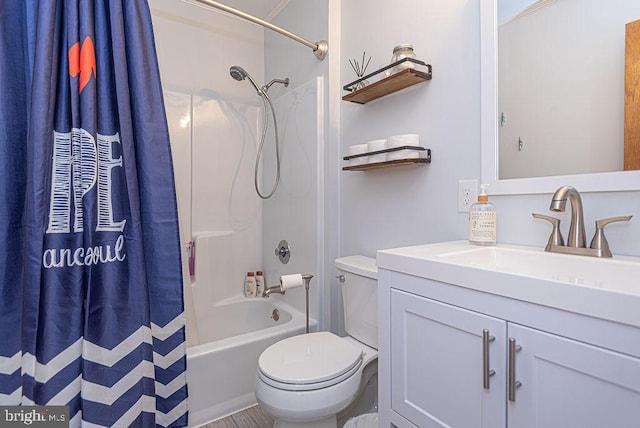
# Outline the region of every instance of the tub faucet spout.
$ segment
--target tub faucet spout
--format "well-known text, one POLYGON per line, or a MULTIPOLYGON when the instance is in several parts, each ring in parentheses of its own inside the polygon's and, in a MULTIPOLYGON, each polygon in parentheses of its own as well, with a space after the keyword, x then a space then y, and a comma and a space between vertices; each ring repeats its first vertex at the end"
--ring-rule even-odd
POLYGON ((266 287, 263 292, 262 297, 267 298, 271 295, 271 294, 276 293, 284 295, 285 294, 285 290, 283 289, 281 284, 280 284, 270 287, 266 287))
POLYGON ((573 186, 562 186, 556 190, 552 198, 550 209, 552 211, 561 212, 565 212, 566 202, 568 198, 571 205, 571 220, 568 238, 566 246, 570 247, 585 248, 585 232, 582 201, 579 193, 573 186))

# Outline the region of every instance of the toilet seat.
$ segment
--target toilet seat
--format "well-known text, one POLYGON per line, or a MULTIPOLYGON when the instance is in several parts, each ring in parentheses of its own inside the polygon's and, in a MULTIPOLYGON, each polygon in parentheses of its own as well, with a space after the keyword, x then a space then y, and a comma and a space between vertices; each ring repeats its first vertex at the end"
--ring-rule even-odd
POLYGON ((270 378, 261 371, 259 370, 257 374, 260 380, 269 385, 276 388, 289 391, 309 391, 327 388, 342 382, 352 376, 359 371, 362 361, 361 361, 347 372, 344 373, 334 378, 325 381, 312 383, 302 383, 298 384, 294 383, 279 382, 270 378))
POLYGON ((267 384, 279 389, 294 391, 307 391, 325 388, 335 385, 358 373, 363 361, 363 352, 351 343, 329 332, 318 332, 288 338, 276 343, 265 350, 260 357, 258 363, 258 377, 267 384))

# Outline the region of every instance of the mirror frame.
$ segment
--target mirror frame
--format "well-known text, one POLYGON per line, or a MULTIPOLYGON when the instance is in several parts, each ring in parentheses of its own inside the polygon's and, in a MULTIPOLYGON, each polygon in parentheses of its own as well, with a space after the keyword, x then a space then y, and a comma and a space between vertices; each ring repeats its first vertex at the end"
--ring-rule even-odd
POLYGON ((497 0, 480 0, 481 70, 481 176, 482 183, 489 184, 488 193, 492 195, 533 194, 552 193, 559 187, 563 185, 572 185, 582 192, 640 191, 640 171, 619 171, 615 172, 526 178, 499 180, 498 175, 498 122, 497 29, 497 0))

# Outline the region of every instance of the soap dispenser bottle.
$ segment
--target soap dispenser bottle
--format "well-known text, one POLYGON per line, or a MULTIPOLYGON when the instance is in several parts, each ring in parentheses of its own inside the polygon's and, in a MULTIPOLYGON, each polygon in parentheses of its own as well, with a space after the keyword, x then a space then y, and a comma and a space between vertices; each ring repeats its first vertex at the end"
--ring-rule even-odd
POLYGON ((480 194, 478 195, 477 202, 470 207, 469 216, 469 242, 476 245, 495 245, 497 240, 497 212, 494 204, 490 203, 486 191, 487 184, 480 185, 480 194))

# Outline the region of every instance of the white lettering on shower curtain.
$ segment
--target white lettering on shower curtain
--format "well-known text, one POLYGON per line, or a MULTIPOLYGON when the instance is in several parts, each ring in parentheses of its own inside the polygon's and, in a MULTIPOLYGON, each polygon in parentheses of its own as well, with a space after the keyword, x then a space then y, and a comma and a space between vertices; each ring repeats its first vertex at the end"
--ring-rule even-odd
POLYGON ((126 220, 114 221, 113 217, 112 182, 112 169, 116 167, 122 167, 122 157, 113 158, 113 143, 120 144, 119 134, 111 135, 105 135, 97 134, 97 146, 92 135, 83 129, 73 128, 70 133, 59 133, 54 131, 54 146, 51 187, 51 195, 48 227, 46 233, 69 233, 71 228, 72 196, 74 218, 73 233, 84 231, 84 222, 82 202, 85 195, 97 184, 97 196, 98 210, 96 231, 124 231, 126 220))
MULTIPOLYGON (((51 194, 47 234, 64 233, 78 233, 84 231, 84 222, 83 199, 95 186, 96 190, 97 212, 96 232, 123 232, 127 220, 116 221, 114 217, 112 187, 113 168, 122 168, 123 161, 121 156, 114 158, 114 144, 120 144, 119 134, 111 135, 97 134, 97 144, 93 136, 84 129, 73 128, 70 133, 61 133, 54 131, 53 161, 51 177, 51 194), (73 211, 73 226, 71 223, 73 211)), ((76 266, 86 266, 123 261, 126 257, 124 235, 120 234, 114 241, 102 241, 99 245, 85 248, 50 248, 43 251, 42 264, 46 269, 76 266)))

